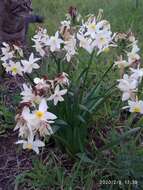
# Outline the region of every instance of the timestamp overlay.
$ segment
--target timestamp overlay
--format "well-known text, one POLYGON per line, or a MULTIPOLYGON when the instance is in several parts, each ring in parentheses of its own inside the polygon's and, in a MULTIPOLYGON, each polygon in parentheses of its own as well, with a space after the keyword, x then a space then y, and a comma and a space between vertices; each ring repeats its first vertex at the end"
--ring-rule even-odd
POLYGON ((130 180, 126 179, 128 180, 124 179, 126 180, 100 180, 99 183, 101 185, 119 185, 120 186, 124 184, 125 185, 136 185, 134 186, 138 185, 138 180, 132 179, 134 180, 130 180))

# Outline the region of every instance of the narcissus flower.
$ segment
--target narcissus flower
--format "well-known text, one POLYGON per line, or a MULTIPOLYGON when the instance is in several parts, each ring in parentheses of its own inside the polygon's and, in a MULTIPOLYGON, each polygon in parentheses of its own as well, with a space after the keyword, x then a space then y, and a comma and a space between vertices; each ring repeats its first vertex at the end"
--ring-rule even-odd
POLYGON ((60 50, 61 46, 62 43, 63 45, 64 41, 60 38, 59 37, 59 32, 56 32, 55 36, 51 36, 49 40, 48 39, 48 44, 50 47, 50 51, 53 52, 60 50))
POLYGON ((42 28, 39 28, 39 29, 37 33, 33 38, 32 40, 33 40, 35 44, 32 46, 35 47, 36 51, 40 54, 40 56, 44 57, 46 54, 45 48, 48 44, 49 37, 47 33, 47 30, 42 28))
POLYGON ((64 72, 62 73, 57 77, 55 79, 56 84, 62 85, 60 86, 67 85, 68 87, 69 83, 69 77, 68 79, 69 75, 66 73, 64 72))
POLYGON ((14 130, 18 130, 19 128, 19 136, 21 137, 25 137, 27 138, 29 134, 29 132, 30 134, 32 130, 31 125, 32 119, 32 115, 30 114, 30 110, 29 108, 25 106, 23 109, 22 113, 17 115, 15 119, 17 123, 15 128, 14 129, 14 130))
POLYGON ((64 49, 66 52, 66 58, 68 62, 70 62, 72 57, 76 54, 76 40, 74 36, 71 36, 69 40, 64 42, 64 49))
POLYGON ((9 45, 10 44, 8 44, 4 42, 3 45, 2 49, 1 47, 2 55, 1 60, 5 62, 12 59, 14 56, 14 51, 12 51, 9 45))
POLYGON ((25 85, 27 84, 23 84, 23 91, 21 93, 22 99, 21 103, 25 102, 29 102, 32 103, 33 106, 35 106, 35 104, 39 104, 39 102, 41 102, 42 97, 40 97, 40 96, 35 94, 33 91, 32 87, 30 86, 25 85))
POLYGON ((85 24, 87 29, 87 33, 86 31, 85 35, 86 36, 90 35, 94 40, 96 33, 97 29, 97 25, 96 20, 95 18, 91 19, 92 20, 88 19, 90 20, 86 23, 85 24))
POLYGON ((138 102, 138 100, 134 101, 130 101, 130 99, 128 102, 128 106, 124 107, 125 108, 129 108, 129 111, 133 113, 139 113, 143 114, 143 101, 139 100, 138 102))
POLYGON ((16 54, 17 52, 19 56, 22 57, 24 56, 22 48, 19 47, 15 45, 13 45, 14 49, 16 52, 16 54))
POLYGON ((93 47, 94 45, 100 52, 106 48, 108 48, 110 43, 112 42, 112 39, 111 34, 113 34, 109 31, 104 31, 102 32, 101 32, 97 34, 96 33, 95 39, 93 43, 93 47))
POLYGON ((35 47, 36 51, 40 54, 41 57, 44 57, 46 53, 43 48, 43 44, 42 46, 41 42, 35 40, 35 45, 32 46, 35 47))
POLYGON ((49 123, 53 123, 56 118, 57 120, 57 116, 50 112, 47 112, 48 107, 45 99, 42 99, 41 103, 39 104, 39 108, 33 112, 33 117, 34 115, 35 122, 39 122, 44 121, 49 123))
POLYGON ((87 52, 91 54, 93 51, 94 47, 92 45, 92 40, 90 38, 86 37, 82 34, 79 34, 78 32, 77 37, 78 41, 79 39, 79 47, 80 47, 84 48, 87 52))
POLYGON ((59 101, 60 102, 64 101, 64 99, 65 98, 61 97, 67 93, 67 89, 61 90, 60 89, 59 85, 57 85, 55 89, 55 90, 54 94, 49 97, 48 99, 49 101, 54 100, 54 105, 57 105, 59 101))
POLYGON ((41 137, 45 137, 47 134, 49 136, 53 134, 54 132, 50 124, 46 122, 42 121, 44 122, 40 122, 40 124, 38 128, 37 128, 39 132, 41 137))
POLYGON ((34 79, 34 83, 37 85, 34 87, 38 90, 44 89, 42 90, 47 91, 49 88, 50 90, 50 85, 49 83, 48 85, 46 80, 44 80, 44 78, 41 79, 37 77, 34 79))
POLYGON ((34 54, 32 52, 29 58, 29 60, 22 60, 21 62, 24 68, 23 69, 24 72, 27 73, 31 73, 33 69, 39 69, 40 67, 36 62, 40 60, 40 58, 34 58, 34 54))
POLYGON ((44 44, 48 42, 46 41, 50 38, 49 37, 47 33, 47 29, 45 29, 41 27, 39 27, 37 32, 36 35, 35 34, 32 40, 35 41, 40 42, 44 44))
POLYGON ((113 65, 118 66, 118 68, 122 69, 123 68, 129 67, 130 66, 130 62, 129 64, 126 60, 119 59, 121 60, 115 61, 115 64, 113 65))
POLYGON ((71 25, 71 21, 69 20, 63 20, 65 21, 61 21, 61 30, 64 30, 65 26, 67 29, 70 29, 71 25))
POLYGON ((134 43, 132 49, 132 51, 127 54, 128 58, 128 62, 131 64, 135 62, 140 60, 140 55, 138 53, 140 49, 138 47, 136 43, 134 43))
POLYGON ((6 72, 8 72, 12 74, 13 76, 17 75, 17 74, 22 76, 23 75, 22 71, 23 73, 23 68, 20 63, 21 62, 13 62, 11 59, 8 63, 4 63, 2 64, 3 66, 6 70, 6 72))
POLYGON ((129 98, 133 98, 135 91, 137 90, 138 82, 137 80, 130 77, 126 74, 124 74, 123 79, 118 80, 119 84, 118 87, 123 93, 122 97, 122 101, 125 101, 129 99, 129 98))
POLYGON ((45 143, 38 139, 34 140, 34 139, 33 135, 30 135, 30 138, 29 136, 27 141, 25 140, 20 140, 15 143, 18 144, 23 144, 23 149, 33 150, 34 151, 38 154, 39 154, 39 149, 40 147, 44 147, 45 145, 45 143))
POLYGON ((137 80, 139 80, 137 79, 141 80, 143 76, 143 68, 138 67, 137 69, 130 68, 131 72, 132 72, 131 77, 132 77, 137 80))

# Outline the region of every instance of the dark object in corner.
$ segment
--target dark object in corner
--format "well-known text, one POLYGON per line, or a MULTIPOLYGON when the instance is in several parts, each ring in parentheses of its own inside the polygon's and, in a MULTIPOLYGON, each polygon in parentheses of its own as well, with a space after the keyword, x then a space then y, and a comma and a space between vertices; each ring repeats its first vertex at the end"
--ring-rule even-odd
POLYGON ((17 42, 23 46, 26 44, 26 36, 28 29, 29 24, 32 23, 40 23, 44 21, 43 17, 36 15, 32 14, 32 1, 30 0, 3 0, 1 1, 0 2, 0 43, 5 42, 13 43, 17 42))

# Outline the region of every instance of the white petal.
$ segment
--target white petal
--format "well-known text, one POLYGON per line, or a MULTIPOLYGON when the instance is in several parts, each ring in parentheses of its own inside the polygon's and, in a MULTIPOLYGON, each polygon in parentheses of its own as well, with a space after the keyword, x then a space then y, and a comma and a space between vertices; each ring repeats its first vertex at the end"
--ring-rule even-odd
POLYGON ((48 99, 48 101, 53 100, 55 97, 55 95, 51 95, 48 99))
POLYGON ((55 94, 59 92, 60 88, 58 84, 55 88, 55 94))
POLYGON ((59 98, 55 98, 54 101, 54 105, 56 106, 58 104, 59 98))
POLYGON ((24 140, 19 140, 14 144, 24 144, 28 142, 24 140))
POLYGON ((34 65, 33 63, 33 68, 35 69, 39 69, 41 67, 39 65, 35 63, 34 65))
POLYGON ((50 112, 46 112, 46 119, 49 120, 53 120, 57 119, 57 116, 50 112))
POLYGON ((35 78, 34 81, 35 84, 37 84, 42 80, 39 78, 35 78))
POLYGON ((37 146, 33 146, 33 150, 38 154, 39 154, 39 148, 37 146))
POLYGON ((59 95, 65 95, 67 93, 67 89, 63 90, 62 89, 59 93, 59 95))
POLYGON ((122 101, 125 101, 129 99, 130 95, 128 92, 124 92, 126 93, 123 93, 122 97, 122 101))
POLYGON ((45 143, 40 140, 36 140, 33 142, 34 148, 35 146, 38 147, 44 147, 45 145, 45 143))
POLYGON ((48 108, 47 103, 45 99, 42 99, 40 105, 39 106, 39 110, 41 111, 45 111, 43 112, 47 111, 48 108))

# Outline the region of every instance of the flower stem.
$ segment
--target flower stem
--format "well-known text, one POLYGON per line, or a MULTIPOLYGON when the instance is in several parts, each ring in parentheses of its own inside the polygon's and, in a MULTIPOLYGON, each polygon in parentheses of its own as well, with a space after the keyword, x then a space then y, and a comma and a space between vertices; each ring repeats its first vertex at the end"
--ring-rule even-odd
POLYGON ((139 6, 139 0, 136 0, 136 8, 140 7, 139 6))
POLYGON ((87 70, 85 74, 84 83, 83 82, 84 86, 85 86, 88 75, 89 71, 93 61, 95 51, 93 50, 92 54, 91 54, 87 68, 87 70))

